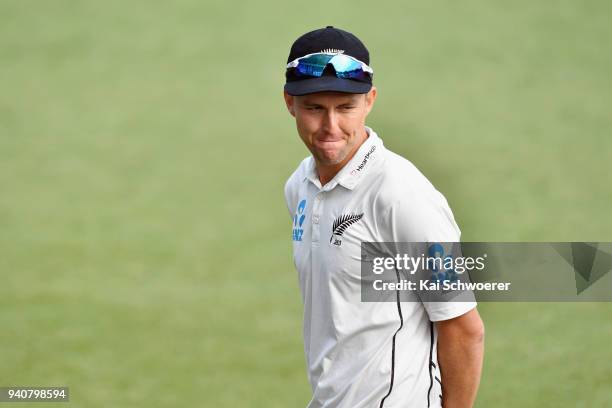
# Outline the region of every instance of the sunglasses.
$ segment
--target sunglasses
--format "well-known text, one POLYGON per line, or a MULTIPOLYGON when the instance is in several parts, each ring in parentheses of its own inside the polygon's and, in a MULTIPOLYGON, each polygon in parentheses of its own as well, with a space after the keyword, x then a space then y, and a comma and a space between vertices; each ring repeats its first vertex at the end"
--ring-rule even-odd
POLYGON ((294 75, 298 77, 321 77, 327 65, 331 64, 335 70, 337 78, 352 79, 360 81, 367 81, 371 79, 373 75, 373 69, 366 64, 350 56, 336 53, 312 53, 296 59, 287 64, 287 70, 291 70, 294 75))

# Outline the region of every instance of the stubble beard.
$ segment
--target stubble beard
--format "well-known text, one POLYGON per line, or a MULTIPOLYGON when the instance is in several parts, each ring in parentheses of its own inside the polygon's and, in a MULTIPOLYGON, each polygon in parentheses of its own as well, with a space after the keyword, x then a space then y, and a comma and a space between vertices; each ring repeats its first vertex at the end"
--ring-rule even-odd
POLYGON ((325 166, 332 166, 337 165, 343 162, 346 158, 351 150, 351 146, 346 146, 338 151, 337 153, 330 157, 330 155, 315 149, 311 152, 318 163, 319 164, 325 166))

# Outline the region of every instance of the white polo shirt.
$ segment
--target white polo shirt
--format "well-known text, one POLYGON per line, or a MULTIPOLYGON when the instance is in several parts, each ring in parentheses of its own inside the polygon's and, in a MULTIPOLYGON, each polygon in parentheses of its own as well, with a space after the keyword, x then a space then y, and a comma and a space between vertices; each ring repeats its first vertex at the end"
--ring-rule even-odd
POLYGON ((285 185, 285 197, 292 219, 293 254, 304 305, 303 336, 308 375, 313 394, 308 408, 363 408, 367 407, 404 408, 441 407, 441 377, 437 359, 437 334, 433 322, 460 316, 476 306, 473 302, 422 303, 418 302, 361 302, 361 242, 459 242, 460 233, 446 200, 410 162, 385 148, 382 141, 372 129, 366 127, 369 136, 346 166, 326 186, 321 186, 312 157, 305 158, 285 185))

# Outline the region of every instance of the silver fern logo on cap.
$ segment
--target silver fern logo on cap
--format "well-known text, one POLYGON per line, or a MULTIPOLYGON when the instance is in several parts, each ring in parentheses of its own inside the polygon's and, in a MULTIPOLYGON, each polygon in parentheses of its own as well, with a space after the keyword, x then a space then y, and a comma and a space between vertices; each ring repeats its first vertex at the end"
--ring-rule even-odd
POLYGON ((343 54, 344 52, 344 50, 336 49, 332 48, 328 48, 320 51, 321 53, 332 54, 343 54))
POLYGON ((349 227, 357 222, 362 218, 364 214, 362 213, 360 214, 350 214, 340 215, 334 222, 332 228, 332 234, 330 238, 330 242, 339 247, 342 243, 341 238, 344 233, 349 227))

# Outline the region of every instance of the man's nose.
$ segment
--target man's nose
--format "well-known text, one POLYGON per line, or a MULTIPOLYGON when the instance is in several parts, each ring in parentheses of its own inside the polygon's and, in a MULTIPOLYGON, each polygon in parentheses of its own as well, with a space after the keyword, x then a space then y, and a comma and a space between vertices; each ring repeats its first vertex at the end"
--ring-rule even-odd
POLYGON ((338 121, 339 119, 337 113, 332 109, 328 109, 325 115, 324 114, 323 125, 324 130, 325 130, 330 133, 334 133, 338 128, 338 121))

